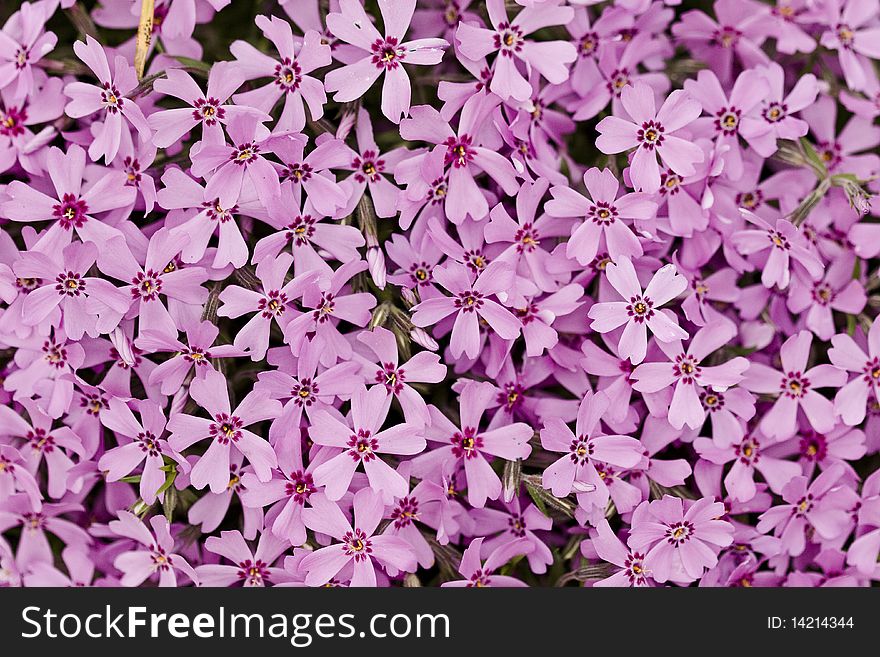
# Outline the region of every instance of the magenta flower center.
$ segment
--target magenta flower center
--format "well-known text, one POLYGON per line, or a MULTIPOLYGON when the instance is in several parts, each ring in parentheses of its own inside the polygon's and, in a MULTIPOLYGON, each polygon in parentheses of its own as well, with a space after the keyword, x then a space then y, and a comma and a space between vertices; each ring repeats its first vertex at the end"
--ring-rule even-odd
POLYGON ((476 458, 483 445, 483 441, 481 437, 477 435, 477 429, 472 427, 466 427, 460 432, 456 432, 452 437, 451 442, 453 447, 452 452, 455 457, 469 459, 476 458))
POLYGON ((652 150, 661 145, 664 140, 664 128, 660 123, 653 120, 650 120, 643 123, 637 133, 637 139, 640 143, 642 147, 648 150, 652 150))
POLYGON ((142 452, 153 457, 160 456, 162 452, 161 447, 155 435, 149 431, 145 431, 138 434, 136 438, 136 441, 142 452))
POLYGON ((763 194, 761 190, 757 189, 752 191, 739 193, 736 197, 736 205, 750 210, 754 210, 760 206, 763 200, 763 194))
POLYGON ((836 291, 827 283, 821 282, 816 284, 815 283, 812 293, 812 297, 815 302, 822 306, 827 306, 836 298, 836 291))
POLYGON ((460 309, 463 312, 475 312, 483 306, 483 299, 481 294, 472 291, 468 291, 460 294, 456 297, 454 303, 456 308, 460 309))
POLYGON ((253 561, 249 559, 239 563, 239 569, 237 573, 238 578, 243 581, 252 586, 262 586, 265 582, 270 581, 270 573, 268 569, 268 564, 258 559, 253 561))
POLYGON ((668 525, 666 535, 669 543, 677 547, 691 539, 694 532, 694 527, 691 522, 684 520, 668 525))
POLYGON ((874 357, 866 362, 863 371, 865 382, 874 385, 880 385, 880 358, 874 357))
POLYGON ((346 532, 342 539, 344 550, 346 556, 353 557, 356 562, 362 562, 367 560, 372 552, 372 544, 365 532, 356 527, 353 531, 346 532))
POLYGON ((208 360, 211 356, 208 350, 198 347, 190 346, 188 352, 183 353, 183 358, 188 362, 194 363, 197 366, 208 366, 209 364, 208 360))
POLYGON ((285 486, 285 492, 287 496, 292 498, 298 505, 304 505, 308 500, 311 494, 317 491, 311 474, 300 470, 290 473, 289 480, 285 486))
POLYGON ((641 295, 637 295, 630 298, 629 302, 626 308, 628 315, 637 323, 642 323, 652 318, 655 312, 653 307, 655 303, 649 298, 641 295))
POLYGON ((400 529, 409 525, 419 518, 419 505, 417 499, 406 496, 400 500, 391 515, 395 528, 400 529))
POLYGON ((767 122, 772 123, 776 123, 781 121, 787 117, 787 107, 784 103, 778 102, 771 102, 764 107, 762 111, 762 115, 767 122))
POLYGON ((799 398, 804 396, 810 387, 810 381, 800 372, 788 372, 783 378, 780 386, 781 390, 781 394, 791 398, 799 398))
POLYGON ((372 63, 378 68, 384 70, 396 69, 405 58, 406 52, 404 48, 400 45, 397 38, 391 37, 387 37, 384 39, 378 39, 371 45, 372 57, 372 63))
POLYGON ((473 160, 474 154, 472 148, 472 139, 468 134, 464 134, 459 137, 449 137, 443 143, 447 148, 447 152, 445 158, 445 165, 457 168, 465 167, 473 160))
POLYGON ((283 315, 288 304, 288 300, 287 295, 279 290, 270 290, 258 303, 258 311, 262 313, 263 318, 269 319, 283 315))
POLYGON ((623 90, 631 81, 629 71, 627 68, 621 68, 613 71, 607 78, 606 86, 609 92, 614 96, 618 98, 621 96, 623 90))
POLYGON ((215 125, 217 121, 225 118, 225 109, 221 106, 221 101, 213 97, 205 99, 201 98, 197 99, 194 104, 193 118, 198 121, 202 121, 206 125, 211 126, 215 125))
POLYGON ((517 231, 514 236, 514 240, 517 244, 517 249, 519 253, 532 252, 540 245, 540 236, 538 232, 531 223, 525 223, 517 231))
POLYGON ((22 514, 22 526, 23 530, 31 532, 37 532, 42 530, 45 528, 46 518, 41 512, 26 512, 22 514))
POLYGON ((281 59, 279 64, 275 66, 275 83, 288 93, 292 92, 298 89, 302 81, 302 73, 300 65, 286 57, 281 59))
POLYGON ((570 443, 569 450, 569 457, 571 461, 577 465, 583 465, 590 461, 590 458, 594 451, 594 444, 590 437, 581 435, 570 443))
POLYGON ((684 353, 677 355, 673 363, 673 371, 675 375, 682 383, 686 385, 695 383, 695 380, 701 375, 701 368, 698 361, 693 357, 684 353))
POLYGON ((316 220, 310 215, 297 216, 286 228, 286 235, 288 242, 296 246, 302 246, 309 243, 315 232, 315 227, 316 220))
POLYGON ((86 215, 88 208, 84 200, 79 199, 71 193, 64 193, 60 203, 53 206, 53 215, 58 221, 64 230, 68 230, 72 227, 79 228, 84 224, 87 219, 86 215))
POLYGON ((826 459, 828 448, 827 440, 824 436, 813 431, 811 431, 801 438, 799 446, 801 454, 809 461, 820 462, 826 459))
POLYGON ((519 27, 506 22, 502 22, 498 26, 496 33, 494 35, 494 48, 499 51, 501 55, 511 57, 516 53, 521 51, 523 46, 523 32, 519 27))
POLYGON ((281 177, 284 180, 291 180, 295 183, 305 182, 311 178, 313 169, 309 164, 304 162, 302 163, 295 163, 289 164, 282 170, 281 177))
POLYGON ((70 271, 59 273, 56 279, 56 284, 55 288, 61 296, 75 297, 85 293, 86 283, 80 274, 70 271))
POLYGON ((366 150, 361 156, 355 157, 352 163, 352 167, 355 171, 355 179, 359 182, 366 182, 364 181, 376 182, 380 179, 380 175, 385 169, 385 162, 380 158, 378 153, 372 150, 366 150))
POLYGON ((851 49, 853 45, 855 33, 851 27, 843 22, 835 26, 835 32, 840 43, 844 48, 851 49))
POLYGON ((335 308, 334 295, 328 292, 322 294, 321 300, 317 308, 314 312, 316 321, 319 323, 324 323, 330 321, 335 308))
POLYGON ((89 393, 91 394, 83 395, 80 399, 80 407, 85 409, 86 413, 94 417, 98 417, 103 409, 108 408, 108 403, 105 397, 96 393, 89 393))
POLYGON ((53 367, 57 369, 63 369, 67 364, 67 351, 62 344, 55 343, 52 339, 45 340, 41 349, 44 354, 44 359, 53 367))
POLYGON ((721 393, 710 389, 701 391, 700 396, 700 400, 704 408, 705 409, 710 412, 716 412, 721 410, 724 406, 724 395, 721 393))
POLYGON ((782 250, 789 250, 791 246, 788 238, 778 231, 772 230, 767 232, 773 247, 782 250))
POLYGON ((714 32, 712 39, 712 43, 723 48, 731 48, 737 45, 738 41, 742 36, 742 32, 733 26, 723 26, 714 32))
POLYGON ((109 114, 114 114, 120 111, 123 106, 123 99, 117 88, 108 82, 102 84, 101 100, 109 114))
POLYGON ((398 394, 403 390, 403 384, 405 380, 405 373, 403 369, 399 369, 391 363, 382 363, 382 369, 377 370, 374 380, 378 383, 384 386, 389 393, 398 394))
POLYGON ((613 205, 604 201, 599 201, 590 206, 586 214, 586 219, 591 221, 596 224, 602 226, 608 226, 614 223, 619 214, 617 208, 613 205))
POLYGON ((309 378, 302 378, 299 382, 294 384, 291 389, 291 396, 294 400, 294 403, 299 406, 311 406, 316 400, 316 396, 319 391, 318 385, 309 378))
POLYGON ((624 563, 625 571, 630 584, 644 584, 647 579, 647 572, 644 567, 644 561, 645 555, 637 552, 633 553, 629 553, 624 563))
POLYGON ((735 446, 734 449, 736 457, 745 465, 754 465, 758 460, 760 456, 759 446, 759 442, 752 437, 750 437, 743 440, 743 442, 735 446))
POLYGON ((423 286, 428 284, 431 278, 430 267, 426 262, 412 264, 410 268, 411 270, 411 277, 414 284, 423 286))
POLYGON ((0 135, 8 137, 15 137, 24 134, 27 115, 24 108, 11 107, 5 112, 0 111, 0 135))
POLYGON ((372 436, 371 431, 364 429, 359 429, 356 434, 352 434, 349 439, 347 445, 349 455, 356 461, 368 462, 376 458, 375 450, 379 448, 378 441, 372 436))
POLYGON ((237 146, 232 152, 229 159, 239 166, 245 166, 255 161, 257 158, 261 148, 254 142, 249 142, 237 146))
POLYGON ((581 37, 578 50, 581 57, 584 58, 593 56, 599 44, 599 36, 594 32, 588 32, 581 37))
POLYGON ((39 453, 50 453, 54 451, 55 445, 54 438, 49 434, 47 434, 46 430, 41 428, 37 428, 28 432, 25 437, 30 444, 34 452, 39 453))
POLYGON ((716 113, 716 117, 714 123, 716 131, 729 136, 737 134, 741 114, 741 110, 732 106, 728 108, 723 108, 716 113))
POLYGON ((523 403, 523 393, 526 391, 520 383, 510 382, 505 384, 497 396, 497 402, 509 412, 512 412, 523 403))
POLYGON ((209 436, 217 440, 221 445, 225 445, 231 442, 236 443, 242 436, 241 430, 243 426, 243 421, 238 417, 224 413, 219 413, 209 427, 209 436))
POLYGON ((162 289, 162 282, 160 273, 150 269, 145 272, 141 271, 131 280, 131 294, 133 298, 137 299, 139 298, 146 302, 150 302, 156 300, 162 289))

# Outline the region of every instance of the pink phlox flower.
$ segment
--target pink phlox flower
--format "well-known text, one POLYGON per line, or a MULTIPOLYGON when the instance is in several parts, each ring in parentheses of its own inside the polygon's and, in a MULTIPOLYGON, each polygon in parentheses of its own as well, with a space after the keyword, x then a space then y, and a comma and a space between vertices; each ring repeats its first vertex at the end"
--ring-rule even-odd
POLYGON ((632 468, 643 460, 643 451, 639 441, 628 436, 603 434, 600 425, 600 419, 610 406, 610 399, 602 393, 593 394, 588 392, 579 406, 575 433, 561 419, 554 417, 546 419, 540 433, 542 447, 546 450, 564 454, 543 472, 542 485, 558 497, 565 497, 573 492, 577 494, 578 502, 589 514, 598 509, 603 515, 610 496, 609 489, 605 482, 606 470, 611 468, 624 469, 632 468))
POLYGON ((45 31, 46 22, 51 16, 45 3, 21 2, 19 10, 12 15, 0 31, 0 89, 4 90, 9 89, 17 100, 22 100, 31 95, 35 87, 34 67, 44 57, 56 47, 57 37, 54 33, 45 31))
POLYGON ((212 67, 208 77, 207 91, 203 92, 200 87, 188 73, 180 69, 168 69, 163 77, 154 82, 154 90, 162 94, 182 100, 190 107, 166 109, 155 112, 148 117, 148 122, 153 132, 152 141, 158 148, 166 148, 178 142, 192 131, 196 126, 201 125, 203 142, 210 144, 222 144, 224 140, 222 126, 227 125, 236 115, 251 113, 267 121, 269 115, 252 107, 229 104, 230 96, 240 87, 245 77, 238 68, 226 62, 219 62, 212 67))
POLYGON ((664 391, 664 403, 658 404, 668 410, 668 420, 673 427, 680 429, 686 425, 692 429, 700 429, 706 418, 706 406, 718 405, 717 392, 724 393, 731 387, 743 380, 743 374, 749 367, 748 359, 736 357, 724 363, 710 366, 705 363, 711 354, 732 341, 738 333, 734 324, 727 322, 716 322, 703 327, 696 332, 686 350, 679 340, 657 343, 661 350, 669 360, 665 362, 644 362, 637 366, 630 376, 635 382, 633 389, 648 396, 664 391), (714 404, 706 403, 709 396, 714 396, 714 404), (668 391, 670 386, 675 386, 670 398, 668 391))
POLYGON ((823 47, 837 51, 839 62, 847 85, 851 90, 860 91, 864 89, 867 75, 864 71, 871 67, 870 59, 880 58, 880 27, 876 27, 877 4, 872 0, 830 0, 822 4, 828 29, 821 34, 820 43, 823 47))
POLYGON ((705 133, 714 141, 715 155, 724 159, 724 175, 733 180, 740 178, 743 170, 743 152, 739 142, 740 136, 763 157, 768 157, 776 151, 775 139, 763 137, 771 135, 772 125, 761 116, 761 103, 766 100, 770 92, 770 84, 760 70, 746 70, 737 77, 728 96, 715 74, 708 70, 698 72, 697 80, 686 80, 684 88, 701 105, 706 116, 696 120, 693 125, 694 132, 705 133))
POLYGON ((422 351, 414 355, 404 363, 400 363, 397 341, 395 334, 381 326, 369 331, 361 332, 356 339, 364 346, 354 351, 361 352, 363 361, 361 372, 367 383, 384 390, 388 396, 396 398, 401 406, 407 424, 414 426, 424 426, 429 420, 427 405, 422 397, 410 384, 415 383, 438 384, 445 378, 447 369, 441 362, 440 356, 429 351, 422 351))
POLYGON ((268 114, 283 96, 284 100, 283 110, 275 126, 276 131, 301 131, 306 125, 305 104, 313 121, 323 117, 323 106, 326 102, 324 86, 312 73, 317 69, 331 64, 331 49, 316 30, 306 30, 301 41, 295 40, 289 23, 279 18, 260 15, 254 20, 263 33, 276 47, 278 55, 276 59, 261 52, 245 41, 237 40, 230 45, 230 52, 237 58, 233 66, 238 69, 246 80, 271 78, 270 82, 261 87, 237 94, 233 100, 241 106, 255 108, 268 114))
POLYGON ((266 586, 289 578, 283 569, 274 564, 288 547, 288 542, 277 537, 271 532, 261 533, 256 550, 252 551, 239 531, 222 531, 220 537, 212 536, 205 541, 205 549, 230 561, 233 565, 223 564, 203 564, 197 567, 196 571, 200 579, 200 585, 214 587, 223 586, 227 587, 238 584, 246 588, 266 586))
MULTIPOLYGON (((774 506, 761 515, 756 526, 758 530, 765 533, 772 530, 774 535, 781 539, 781 547, 787 554, 796 557, 803 553, 806 546, 807 534, 815 532, 814 539, 833 541, 840 536, 850 521, 850 515, 845 507, 840 506, 843 499, 839 494, 846 486, 840 482, 845 470, 842 465, 838 464, 821 473, 811 482, 804 476, 795 477, 783 488, 782 497, 785 503, 774 506)), ((847 495, 846 504, 850 503, 847 495)))
POLYGON ((98 257, 98 247, 92 242, 67 244, 61 253, 32 250, 24 253, 14 266, 14 272, 20 278, 37 280, 41 283, 26 295, 22 312, 22 321, 29 325, 35 325, 50 317, 53 326, 63 326, 69 338, 79 340, 86 333, 92 337, 108 333, 116 327, 131 306, 131 297, 105 279, 87 274, 98 257))
POLYGON ((328 368, 340 360, 351 359, 352 346, 339 330, 339 322, 343 321, 358 327, 365 327, 370 321, 372 308, 376 306, 376 298, 368 292, 353 292, 350 282, 353 277, 367 268, 367 263, 361 260, 345 263, 334 272, 328 281, 322 279, 321 284, 308 287, 302 301, 303 313, 288 323, 284 331, 285 342, 289 345, 294 355, 299 355, 306 338, 316 340, 321 355, 320 362, 328 368))
POLYGON ((803 411, 812 427, 821 434, 833 429, 836 417, 832 401, 815 390, 826 387, 840 388, 846 383, 847 377, 845 371, 833 365, 822 364, 806 369, 813 337, 810 332, 804 330, 790 337, 780 348, 781 372, 759 362, 751 362, 742 385, 752 392, 778 395, 773 407, 763 416, 759 426, 765 435, 776 440, 783 440, 793 436, 797 428, 798 408, 803 411))
POLYGON ((109 402, 109 407, 101 415, 101 423, 113 432, 117 440, 117 446, 105 452, 98 461, 98 468, 105 473, 108 481, 118 481, 143 464, 139 485, 140 498, 147 504, 152 504, 156 501, 158 489, 166 482, 165 455, 187 469, 188 463, 171 449, 164 437, 166 420, 161 407, 149 401, 142 401, 137 406, 141 419, 137 420, 126 403, 113 397, 109 402), (123 443, 122 437, 130 438, 131 442, 123 443))
POLYGON ((191 172, 196 176, 208 179, 205 189, 206 198, 219 200, 220 208, 230 208, 241 198, 253 190, 264 207, 280 193, 279 177, 275 167, 265 156, 273 153, 278 144, 293 138, 289 135, 270 137, 267 128, 260 122, 260 118, 252 114, 235 114, 227 125, 227 132, 232 144, 203 142, 197 153, 193 153, 191 172))
POLYGON ((255 313, 251 318, 237 333, 233 343, 235 347, 245 352, 255 361, 263 360, 269 345, 270 331, 273 321, 284 331, 292 320, 291 315, 297 312, 294 307, 295 300, 301 297, 317 280, 317 275, 313 272, 305 271, 285 282, 288 273, 293 262, 293 255, 283 253, 274 258, 266 258, 256 267, 256 277, 261 283, 262 291, 231 285, 226 287, 218 298, 223 303, 218 312, 218 316, 236 318, 248 313, 255 313))
POLYGON ((122 136, 122 132, 129 129, 123 120, 123 116, 138 132, 142 142, 150 139, 152 131, 137 101, 128 96, 138 85, 135 69, 120 55, 116 56, 112 75, 105 49, 91 36, 86 36, 86 42, 74 42, 74 50, 78 58, 90 68, 98 79, 99 85, 77 81, 66 84, 64 92, 71 99, 65 109, 66 115, 76 119, 102 112, 99 127, 89 148, 89 156, 94 162, 103 157, 108 164, 116 157, 122 136))
POLYGON ((131 206, 136 196, 136 189, 125 185, 126 175, 121 171, 108 171, 89 185, 83 185, 83 176, 85 169, 85 151, 77 145, 70 145, 66 153, 55 147, 50 148, 46 156, 46 166, 55 196, 50 196, 21 181, 12 181, 6 189, 7 199, 0 204, 0 213, 12 220, 24 222, 47 221, 53 222, 32 248, 49 253, 59 253, 71 240, 74 232, 85 242, 93 242, 99 246, 99 261, 110 240, 123 237, 121 231, 97 219, 95 215, 118 208, 131 206))
POLYGON ((792 270, 800 272, 808 280, 819 280, 824 272, 824 266, 821 260, 813 251, 801 231, 785 218, 779 218, 772 224, 759 216, 747 210, 739 210, 747 221, 756 227, 737 231, 731 235, 731 243, 741 255, 750 256, 756 254, 762 270, 761 283, 770 290, 775 286, 782 290, 786 289, 789 285, 792 270))
POLYGON ((316 494, 312 499, 312 507, 303 511, 305 524, 314 531, 333 537, 339 542, 317 550, 302 559, 301 568, 306 572, 305 581, 306 586, 323 586, 345 571, 352 587, 375 587, 377 583, 376 565, 402 572, 414 572, 417 567, 416 556, 411 546, 401 537, 392 535, 375 533, 385 514, 385 503, 381 495, 368 488, 364 488, 355 493, 353 501, 353 522, 349 521, 337 505, 321 494, 316 494))
POLYGON ((207 439, 211 440, 208 448, 193 467, 190 476, 191 483, 197 490, 209 486, 212 492, 217 493, 226 490, 229 484, 230 454, 233 448, 242 453, 251 465, 260 481, 269 481, 273 469, 277 466, 276 454, 269 443, 246 428, 267 419, 273 419, 281 413, 281 403, 269 398, 268 392, 255 390, 248 394, 233 411, 230 405, 225 378, 217 372, 202 379, 195 379, 190 385, 190 395, 197 404, 208 412, 210 419, 179 413, 173 414, 170 418, 167 427, 171 434, 167 442, 174 450, 183 451, 195 443, 207 439))
POLYGON ((429 406, 431 422, 424 432, 429 441, 443 443, 413 460, 412 475, 423 479, 429 477, 436 482, 445 476, 450 475, 463 463, 467 484, 467 495, 469 503, 476 508, 482 508, 488 499, 498 499, 502 491, 501 480, 490 465, 487 457, 499 457, 506 460, 526 459, 531 452, 531 447, 528 443, 534 432, 528 424, 515 423, 485 431, 479 430, 480 419, 496 395, 495 387, 488 383, 470 382, 461 389, 459 396, 461 412, 461 427, 457 427, 434 406, 429 406))
POLYGON ((702 498, 692 502, 686 510, 682 498, 665 495, 662 499, 644 503, 634 512, 629 543, 631 548, 645 554, 644 565, 654 580, 659 583, 670 581, 685 584, 700 578, 706 570, 715 566, 719 550, 732 542, 734 529, 728 521, 716 519, 724 514, 724 505, 709 498, 702 498))
POLYGON ((748 0, 716 0, 713 5, 716 21, 700 10, 692 10, 683 14, 680 20, 672 26, 672 32, 697 58, 708 63, 712 69, 726 85, 731 81, 734 64, 734 58, 738 59, 743 68, 747 69, 769 63, 769 58, 760 46, 771 32, 772 23, 767 20, 771 7, 748 0))
MULTIPOLYGON (((47 533, 59 539, 62 544, 88 550, 93 542, 92 537, 82 528, 71 520, 61 517, 67 514, 83 511, 83 507, 78 503, 64 502, 43 504, 41 508, 34 510, 27 495, 16 493, 0 503, 0 533, 5 534, 10 528, 21 528, 15 553, 15 560, 18 567, 24 571, 32 564, 40 562, 47 563, 54 563, 54 555, 47 533)), ((0 550, 9 545, 0 539, 0 550)))
POLYGON ((548 261, 553 257, 541 244, 568 233, 570 229, 570 222, 552 215, 539 213, 538 208, 549 186, 549 181, 541 179, 534 183, 525 182, 516 196, 516 219, 512 218, 503 204, 496 205, 490 212, 490 219, 484 231, 486 243, 504 245, 504 250, 495 257, 495 262, 507 262, 516 272, 515 282, 508 293, 513 298, 518 298, 522 295, 532 296, 539 292, 553 292, 559 288, 558 277, 551 275, 548 261))
POLYGON ((379 456, 383 454, 408 455, 418 454, 425 450, 426 444, 418 425, 403 423, 382 429, 388 414, 392 398, 382 386, 374 386, 368 390, 362 385, 353 391, 351 415, 347 421, 342 421, 338 415, 322 409, 314 412, 309 429, 309 436, 315 444, 334 448, 335 455, 315 470, 314 476, 316 485, 325 487, 324 491, 330 500, 339 500, 348 490, 353 476, 358 466, 362 465, 373 490, 381 493, 386 503, 405 495, 408 490, 408 482, 379 456))
MULTIPOLYGON (((17 447, 23 458, 23 465, 33 478, 39 477, 44 462, 47 482, 46 489, 49 497, 57 500, 63 497, 68 490, 68 472, 76 465, 71 457, 76 455, 80 460, 87 457, 81 438, 69 427, 65 426, 54 428, 52 418, 42 412, 34 402, 24 399, 20 402, 26 411, 29 421, 25 421, 23 413, 13 411, 9 406, 0 406, 0 418, 4 422, 0 434, 16 439, 11 446, 17 447)), ((34 497, 33 492, 27 489, 27 481, 19 476, 18 481, 22 482, 31 500, 35 500, 34 509, 40 509, 39 496, 34 497)))
POLYGON ((159 587, 177 587, 177 571, 183 574, 194 584, 199 585, 198 575, 183 556, 174 552, 175 542, 170 533, 169 521, 162 515, 153 516, 149 522, 152 531, 145 526, 141 520, 128 511, 118 511, 118 520, 114 520, 109 523, 109 528, 114 534, 136 541, 135 549, 123 552, 114 558, 113 566, 123 573, 120 583, 124 586, 133 587, 141 585, 145 580, 154 578, 157 574, 159 587))
POLYGON ((492 29, 488 29, 466 22, 459 23, 455 36, 460 52, 472 60, 478 60, 496 52, 494 68, 490 90, 505 101, 512 99, 521 101, 528 99, 532 88, 517 67, 517 60, 538 71, 551 84, 563 84, 569 77, 569 66, 578 56, 574 46, 566 41, 535 41, 524 38, 529 34, 548 26, 568 24, 574 16, 574 10, 555 0, 534 8, 528 7, 520 11, 515 18, 509 20, 503 0, 488 0, 486 4, 492 29))
POLYGON ((658 111, 655 105, 655 93, 645 82, 638 82, 633 86, 624 87, 621 97, 622 106, 630 120, 616 116, 609 116, 601 120, 597 127, 600 134, 596 141, 597 149, 606 154, 619 153, 634 148, 630 169, 630 176, 637 191, 652 193, 659 189, 661 182, 658 156, 665 165, 681 176, 690 176, 696 172, 695 165, 704 161, 705 155, 699 146, 674 133, 694 122, 702 111, 701 105, 684 90, 675 90, 666 99, 658 111))
MULTIPOLYGON (((475 95, 464 104, 456 132, 442 117, 437 110, 427 105, 418 105, 411 110, 412 117, 401 122, 400 130, 402 138, 413 141, 423 141, 436 145, 429 154, 420 156, 430 163, 436 158, 443 160, 443 170, 448 176, 440 195, 449 220, 459 225, 469 215, 476 220, 484 218, 489 212, 489 204, 473 177, 483 171, 499 184, 507 195, 513 196, 520 190, 516 180, 516 171, 508 158, 493 150, 482 145, 478 134, 488 116, 500 102, 496 96, 475 95)), ((431 180, 424 179, 424 183, 435 197, 441 183, 439 177, 431 180)))
POLYGON ((456 317, 451 336, 451 352, 455 358, 464 354, 474 359, 479 353, 480 340, 479 319, 483 318, 499 336, 507 340, 515 339, 520 333, 521 322, 512 313, 490 297, 510 288, 514 278, 514 271, 506 262, 491 263, 476 278, 465 265, 449 261, 444 267, 435 268, 433 274, 436 281, 454 296, 428 299, 414 307, 413 322, 416 326, 427 327, 454 313, 456 317))
POLYGON ((861 424, 865 417, 870 394, 873 390, 874 398, 880 398, 880 343, 880 321, 875 319, 861 345, 846 333, 834 335, 831 339, 832 346, 828 351, 828 357, 833 365, 847 372, 855 372, 856 376, 844 384, 834 398, 835 411, 848 426, 856 426, 861 424))
POLYGON ((473 588, 494 587, 498 588, 523 587, 528 586, 524 582, 511 576, 494 574, 494 573, 516 556, 529 555, 535 548, 534 544, 526 539, 520 539, 497 546, 485 559, 481 561, 483 537, 473 539, 463 555, 459 567, 459 573, 466 579, 444 582, 440 587, 473 588))
POLYGON ((624 301, 594 303, 588 314, 592 320, 591 329, 603 333, 625 326, 618 346, 619 355, 630 360, 635 365, 644 360, 647 349, 647 328, 661 343, 687 338, 687 332, 679 326, 674 314, 659 308, 686 290, 687 280, 677 272, 674 265, 668 263, 656 272, 643 292, 631 260, 622 256, 617 262, 606 266, 605 273, 609 281, 624 301))
POLYGON ((358 48, 362 56, 354 62, 328 72, 324 79, 327 92, 335 92, 334 100, 341 103, 357 100, 384 74, 381 106, 382 112, 392 122, 397 123, 410 112, 411 82, 402 64, 433 65, 439 64, 448 43, 445 39, 433 38, 403 41, 415 10, 416 0, 379 0, 378 5, 384 24, 385 36, 378 31, 358 0, 339 0, 340 13, 332 12, 327 17, 327 27, 337 38, 358 48))
POLYGON ((553 199, 545 205, 548 215, 556 217, 573 217, 583 220, 575 225, 566 247, 566 255, 577 260, 582 266, 590 263, 600 251, 607 252, 611 259, 615 261, 622 256, 637 258, 644 254, 639 240, 624 220, 648 220, 656 214, 657 205, 648 194, 638 193, 619 195, 619 181, 608 168, 601 170, 593 167, 584 174, 583 180, 590 196, 589 200, 569 187, 555 186, 550 190, 553 199))
POLYGON ((625 544, 612 530, 606 519, 602 517, 590 533, 590 540, 591 546, 599 558, 617 567, 618 570, 609 576, 593 583, 593 586, 604 587, 648 587, 654 585, 651 575, 645 568, 644 562, 645 554, 634 551, 625 544))

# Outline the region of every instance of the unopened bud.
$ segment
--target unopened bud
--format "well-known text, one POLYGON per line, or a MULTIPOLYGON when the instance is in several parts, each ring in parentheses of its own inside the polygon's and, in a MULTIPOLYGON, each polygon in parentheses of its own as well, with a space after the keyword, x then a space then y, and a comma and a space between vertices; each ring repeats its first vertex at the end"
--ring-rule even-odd
POLYGON ((172 397, 171 403, 170 414, 174 415, 178 413, 182 413, 189 398, 188 388, 183 386, 177 390, 172 397))
POLYGON ((425 331, 421 328, 415 327, 410 332, 410 337, 412 341, 424 348, 431 351, 435 351, 439 348, 439 344, 425 331))
POLYGON ((413 306, 419 303, 419 297, 414 289, 406 288, 401 288, 401 297, 409 306, 413 306))
POLYGON ((121 327, 117 326, 109 336, 111 342, 119 355, 121 361, 130 367, 134 366, 135 362, 135 358, 131 347, 131 343, 125 334, 121 327))
POLYGON ((366 255, 369 266, 369 271, 375 285, 380 289, 384 289, 386 285, 387 272, 384 255, 381 249, 377 247, 368 248, 366 255))

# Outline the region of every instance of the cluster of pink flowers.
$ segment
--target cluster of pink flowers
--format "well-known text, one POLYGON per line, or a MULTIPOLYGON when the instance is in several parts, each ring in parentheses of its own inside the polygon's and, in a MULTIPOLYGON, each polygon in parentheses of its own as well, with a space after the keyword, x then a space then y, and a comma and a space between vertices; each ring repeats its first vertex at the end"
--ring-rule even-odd
POLYGON ((140 0, 102 0, 90 11, 72 0, 23 2, 0 29, 0 582, 13 585, 384 586, 863 586, 880 579, 880 224, 872 214, 871 194, 879 190, 880 0, 718 0, 683 10, 677 0, 291 0, 230 4, 230 0, 156 0, 146 72, 134 69, 140 0))

